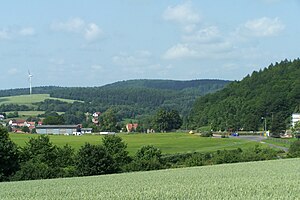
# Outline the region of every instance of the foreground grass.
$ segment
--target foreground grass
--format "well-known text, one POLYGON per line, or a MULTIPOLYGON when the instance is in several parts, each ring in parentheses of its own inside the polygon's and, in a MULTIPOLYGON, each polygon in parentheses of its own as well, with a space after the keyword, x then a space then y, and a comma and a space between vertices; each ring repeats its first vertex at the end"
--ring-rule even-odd
POLYGON ((87 177, 28 181, 0 183, 0 199, 4 200, 19 199, 41 199, 45 200, 52 199, 298 199, 300 192, 300 173, 299 171, 300 159, 286 159, 284 160, 278 160, 232 164, 198 167, 142 172, 87 177))
MULTIPOLYGON (((140 148, 145 145, 153 145, 161 149, 162 152, 166 154, 180 153, 195 152, 210 152, 218 150, 239 148, 247 148, 255 145, 258 143, 234 138, 206 138, 195 135, 192 135, 184 133, 157 133, 155 134, 119 134, 128 146, 127 150, 132 155, 140 148)), ((70 136, 60 135, 49 135, 51 142, 56 145, 61 146, 68 144, 77 150, 83 145, 87 142, 91 144, 101 144, 103 136, 97 135, 70 136)), ((14 142, 20 146, 25 146, 31 137, 37 137, 37 134, 15 134, 11 133, 10 137, 14 142)))

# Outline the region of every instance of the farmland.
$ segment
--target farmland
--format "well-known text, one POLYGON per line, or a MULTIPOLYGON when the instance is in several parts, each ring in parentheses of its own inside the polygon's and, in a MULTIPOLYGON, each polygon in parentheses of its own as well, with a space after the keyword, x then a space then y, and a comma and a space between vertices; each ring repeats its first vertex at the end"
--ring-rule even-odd
POLYGON ((51 95, 47 94, 34 94, 30 95, 22 95, 16 96, 0 97, 0 105, 3 104, 14 104, 31 106, 34 103, 41 102, 47 99, 58 100, 70 103, 72 103, 75 101, 73 100, 64 99, 60 98, 54 98, 49 96, 51 95))
MULTIPOLYGON (((170 154, 174 153, 193 152, 207 152, 225 149, 244 148, 256 145, 256 142, 252 142, 245 140, 227 138, 223 139, 219 138, 207 138, 201 137, 197 135, 193 135, 184 133, 158 133, 154 134, 119 134, 122 138, 128 145, 128 150, 130 154, 134 154, 138 149, 145 145, 151 144, 161 149, 163 153, 170 154)), ((69 136, 61 135, 49 135, 51 142, 56 145, 61 146, 68 144, 77 150, 83 145, 87 142, 93 144, 97 144, 101 143, 103 136, 97 135, 69 136)), ((20 146, 24 146, 28 140, 32 137, 36 137, 39 135, 33 134, 15 134, 11 133, 10 136, 13 141, 20 146)))
POLYGON ((299 169, 300 159, 287 159, 283 160, 278 160, 242 163, 176 169, 118 174, 88 177, 42 180, 0 183, 0 199, 4 200, 8 199, 75 199, 298 199, 300 192, 299 184, 300 176, 299 169))

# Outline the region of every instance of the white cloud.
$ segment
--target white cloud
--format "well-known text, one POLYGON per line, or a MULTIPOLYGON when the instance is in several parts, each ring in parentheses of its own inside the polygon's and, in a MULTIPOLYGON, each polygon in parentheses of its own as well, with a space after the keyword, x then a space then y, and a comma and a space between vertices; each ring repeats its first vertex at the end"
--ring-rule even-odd
POLYGON ((90 41, 97 39, 102 35, 103 31, 94 23, 89 23, 91 24, 88 24, 85 30, 85 39, 89 40, 90 41))
POLYGON ((30 27, 25 27, 27 28, 22 28, 19 32, 20 35, 25 36, 31 36, 35 35, 35 31, 34 28, 30 27))
POLYGON ((0 31, 0 39, 5 40, 10 39, 11 38, 7 29, 3 29, 1 30, 0 31))
POLYGON ((113 56, 112 60, 114 64, 121 66, 143 66, 148 64, 149 62, 149 58, 151 57, 151 53, 148 51, 142 50, 144 51, 138 51, 136 52, 132 55, 129 54, 124 52, 121 52, 119 55, 113 56))
POLYGON ((163 58, 168 60, 181 59, 195 58, 196 59, 214 59, 214 60, 230 58, 234 57, 234 53, 233 52, 234 48, 232 44, 230 42, 226 41, 219 41, 221 42, 213 43, 180 43, 168 49, 163 56, 163 58))
POLYGON ((54 31, 61 31, 77 33, 81 34, 86 40, 91 41, 98 39, 102 36, 103 32, 101 28, 95 23, 92 22, 90 23, 85 22, 83 19, 79 18, 73 18, 65 22, 55 22, 50 25, 50 28, 54 31))
POLYGON ((85 24, 84 20, 83 20, 80 18, 73 18, 65 22, 56 22, 52 23, 50 27, 51 27, 52 30, 59 31, 77 32, 79 32, 84 28, 85 24))
POLYGON ((15 38, 31 36, 35 35, 35 31, 34 28, 30 27, 21 28, 19 27, 10 27, 8 28, 2 28, 2 30, 0 30, 0 39, 4 40, 15 39, 15 38))
POLYGON ((193 42, 208 43, 215 42, 221 40, 221 34, 218 28, 219 27, 214 26, 210 26, 210 27, 205 28, 192 33, 192 34, 187 35, 183 35, 183 41, 188 42, 193 42))
POLYGON ((162 16, 164 20, 174 22, 180 24, 182 30, 185 32, 189 33, 195 30, 196 26, 201 22, 201 19, 200 14, 193 10, 192 5, 190 2, 185 2, 187 3, 177 5, 175 6, 169 6, 164 12, 162 16))
POLYGON ((178 44, 168 49, 165 53, 163 57, 163 58, 168 59, 175 59, 188 58, 197 57, 198 52, 194 50, 187 44, 178 44))
POLYGON ((168 21, 172 21, 183 24, 192 24, 199 23, 201 18, 200 18, 199 14, 195 12, 192 8, 192 7, 191 3, 187 3, 183 4, 174 6, 170 6, 165 10, 163 14, 163 18, 168 21))
POLYGON ((273 36, 276 35, 283 30, 284 30, 285 27, 283 23, 277 18, 271 19, 272 18, 263 17, 261 18, 248 21, 240 28, 239 27, 239 32, 240 34, 248 36, 263 37, 273 36))

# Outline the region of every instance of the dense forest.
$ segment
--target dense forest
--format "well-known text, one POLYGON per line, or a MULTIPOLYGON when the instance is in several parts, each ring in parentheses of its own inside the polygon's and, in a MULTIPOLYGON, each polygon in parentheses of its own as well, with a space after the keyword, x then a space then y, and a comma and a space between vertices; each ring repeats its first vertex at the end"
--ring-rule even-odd
MULTIPOLYGON (((77 102, 73 105, 62 102, 52 100, 48 100, 41 103, 37 103, 37 110, 63 112, 70 111, 93 112, 98 111, 103 112, 111 107, 115 108, 120 116, 130 118, 134 118, 136 115, 151 114, 160 107, 177 110, 183 115, 187 116, 197 97, 214 92, 221 89, 231 81, 217 80, 200 80, 184 81, 162 80, 130 80, 128 81, 122 81, 100 87, 56 87, 52 86, 42 87, 33 87, 33 94, 48 94, 52 97, 62 98, 83 101, 84 103, 77 102)), ((8 96, 28 94, 28 89, 23 89, 0 90, 0 96, 8 96)), ((3 111, 8 111, 7 107, 3 107, 3 111)))
POLYGON ((254 130, 262 129, 265 123, 267 129, 272 131, 274 134, 278 134, 283 130, 290 126, 290 117, 293 112, 300 112, 300 59, 292 61, 285 60, 279 63, 272 64, 268 67, 259 71, 255 71, 250 75, 246 76, 243 80, 230 83, 226 88, 213 94, 206 95, 197 99, 193 108, 189 119, 191 127, 195 128, 203 126, 210 126, 215 130, 254 130))

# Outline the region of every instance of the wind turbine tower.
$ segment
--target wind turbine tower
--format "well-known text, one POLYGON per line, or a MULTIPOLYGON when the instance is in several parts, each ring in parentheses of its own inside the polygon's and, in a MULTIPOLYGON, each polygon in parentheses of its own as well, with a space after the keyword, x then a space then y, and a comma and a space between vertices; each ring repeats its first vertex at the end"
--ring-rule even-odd
POLYGON ((28 72, 29 83, 30 95, 32 94, 32 75, 28 69, 28 72))

